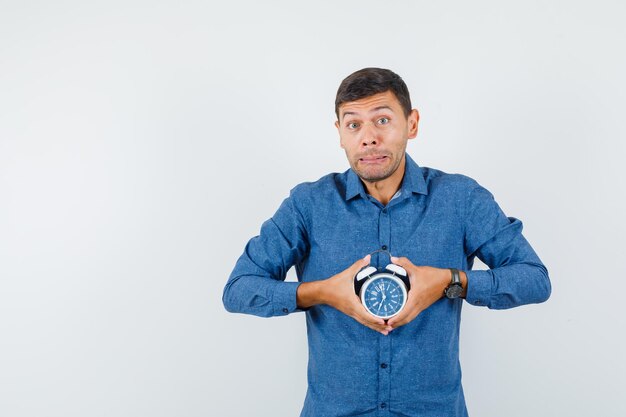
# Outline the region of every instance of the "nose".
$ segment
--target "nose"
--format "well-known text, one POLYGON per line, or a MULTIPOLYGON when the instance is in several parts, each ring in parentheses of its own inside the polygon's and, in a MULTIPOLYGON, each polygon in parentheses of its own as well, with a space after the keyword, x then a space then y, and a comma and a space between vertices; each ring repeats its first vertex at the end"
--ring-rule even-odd
POLYGON ((366 123, 368 124, 363 125, 361 132, 362 136, 361 138, 361 142, 363 146, 372 146, 377 144, 377 140, 375 128, 371 123, 366 123))
POLYGON ((365 146, 372 146, 377 144, 376 139, 372 137, 367 137, 362 140, 362 144, 365 146))

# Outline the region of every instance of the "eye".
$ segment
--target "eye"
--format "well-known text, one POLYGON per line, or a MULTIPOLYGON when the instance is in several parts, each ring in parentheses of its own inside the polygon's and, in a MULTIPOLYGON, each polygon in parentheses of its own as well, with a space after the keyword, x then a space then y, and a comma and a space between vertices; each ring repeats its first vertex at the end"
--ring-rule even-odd
POLYGON ((383 117, 378 120, 378 124, 382 125, 387 124, 389 123, 389 119, 385 117, 383 117))
POLYGON ((354 122, 352 122, 347 125, 347 127, 350 129, 354 129, 358 128, 358 123, 354 122))

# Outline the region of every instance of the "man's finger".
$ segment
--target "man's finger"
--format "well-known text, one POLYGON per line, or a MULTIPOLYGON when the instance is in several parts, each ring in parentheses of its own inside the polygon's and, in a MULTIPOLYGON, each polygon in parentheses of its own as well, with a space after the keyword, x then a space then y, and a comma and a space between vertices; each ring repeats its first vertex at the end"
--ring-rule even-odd
POLYGON ((382 318, 378 318, 374 316, 367 312, 363 306, 359 302, 359 306, 355 312, 355 316, 354 318, 362 324, 376 331, 387 335, 390 330, 390 326, 388 326, 382 318))
POLYGON ((371 257, 370 253, 360 260, 360 266, 361 268, 370 264, 371 257))
POLYGON ((354 276, 361 269, 370 264, 371 257, 368 253, 365 257, 358 260, 350 267, 350 271, 354 271, 354 276))
POLYGON ((355 319, 363 325, 373 330, 381 333, 387 335, 391 329, 390 328, 389 326, 384 324, 384 322, 382 323, 372 322, 363 317, 359 316, 355 319))
POLYGON ((411 267, 415 265, 407 258, 405 257, 395 257, 391 256, 391 262, 404 268, 407 269, 407 267, 411 267))
POLYGON ((383 326, 386 324, 382 318, 378 318, 372 315, 365 309, 361 303, 360 302, 355 313, 360 319, 360 321, 363 321, 368 323, 372 325, 376 325, 383 326))
POLYGON ((419 313, 418 308, 409 308, 404 311, 398 315, 393 317, 388 321, 388 325, 394 329, 402 326, 408 323, 414 319, 419 313))
POLYGON ((388 320, 388 325, 394 328, 399 327, 404 324, 405 324, 405 320, 410 313, 410 307, 406 306, 404 310, 402 312, 388 320))

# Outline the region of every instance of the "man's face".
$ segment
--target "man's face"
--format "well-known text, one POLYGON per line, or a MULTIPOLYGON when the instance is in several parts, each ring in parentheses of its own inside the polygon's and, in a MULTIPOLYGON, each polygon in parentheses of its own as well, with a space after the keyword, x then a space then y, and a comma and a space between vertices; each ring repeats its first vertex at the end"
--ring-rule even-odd
POLYGON ((339 120, 334 123, 339 132, 341 146, 345 151, 351 167, 363 181, 374 182, 383 180, 394 174, 404 160, 404 155, 408 139, 416 137, 419 115, 415 109, 406 117, 402 108, 395 95, 391 91, 387 91, 355 101, 343 103, 339 108, 339 120))

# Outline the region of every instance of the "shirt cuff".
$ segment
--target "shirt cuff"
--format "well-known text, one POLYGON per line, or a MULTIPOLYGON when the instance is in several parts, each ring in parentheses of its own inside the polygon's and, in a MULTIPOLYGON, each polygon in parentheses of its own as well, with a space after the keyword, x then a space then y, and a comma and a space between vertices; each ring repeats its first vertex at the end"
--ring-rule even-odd
POLYGON ((302 283, 298 282, 285 282, 279 281, 274 289, 272 303, 275 316, 284 316, 297 310, 296 293, 298 286, 302 283))
POLYGON ((467 279, 467 286, 466 301, 473 305, 480 306, 488 306, 492 291, 493 279, 492 272, 488 270, 478 270, 474 271, 466 271, 467 279))

